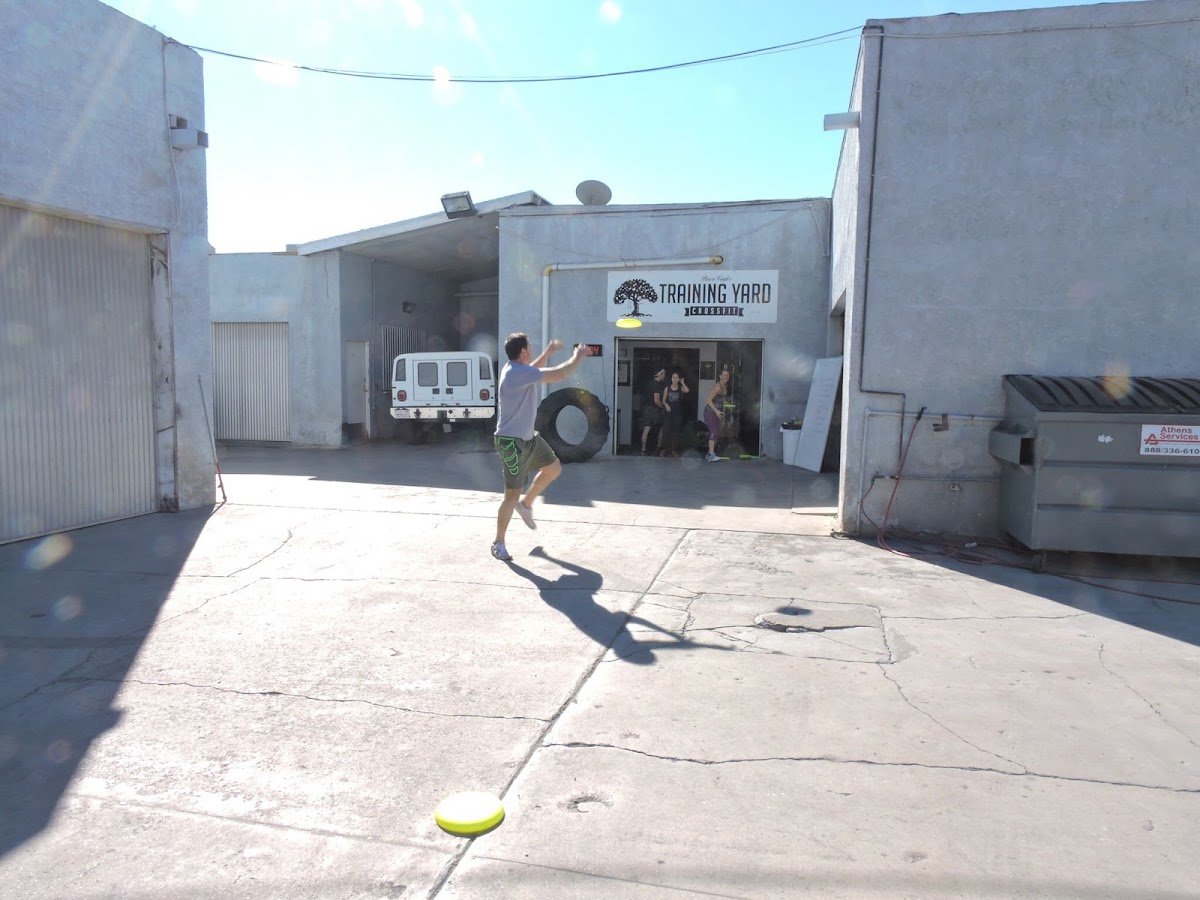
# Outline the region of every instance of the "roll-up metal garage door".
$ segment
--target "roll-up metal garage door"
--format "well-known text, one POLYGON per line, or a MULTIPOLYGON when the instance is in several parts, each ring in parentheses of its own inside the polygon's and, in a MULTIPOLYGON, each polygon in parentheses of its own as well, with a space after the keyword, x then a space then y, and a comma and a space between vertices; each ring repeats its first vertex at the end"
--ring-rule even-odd
POLYGON ((150 245, 146 235, 0 205, 0 424, 0 543, 152 512, 157 509, 153 401, 150 245))
POLYGON ((288 323, 234 323, 213 323, 214 407, 215 435, 217 439, 283 442, 290 441, 288 337, 288 323))

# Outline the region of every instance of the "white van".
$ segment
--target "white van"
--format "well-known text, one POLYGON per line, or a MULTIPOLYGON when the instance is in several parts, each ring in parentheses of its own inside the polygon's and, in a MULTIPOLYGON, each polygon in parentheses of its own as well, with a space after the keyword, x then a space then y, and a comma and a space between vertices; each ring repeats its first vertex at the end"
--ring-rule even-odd
POLYGON ((470 351, 445 351, 401 354, 393 360, 391 417, 400 420, 421 420, 446 422, 464 420, 488 419, 495 415, 495 369, 492 359, 485 353, 470 351))

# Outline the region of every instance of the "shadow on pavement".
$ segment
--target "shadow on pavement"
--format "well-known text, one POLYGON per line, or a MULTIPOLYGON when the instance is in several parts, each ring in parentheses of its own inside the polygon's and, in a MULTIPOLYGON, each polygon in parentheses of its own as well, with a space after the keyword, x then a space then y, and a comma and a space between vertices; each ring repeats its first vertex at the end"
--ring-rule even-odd
MULTIPOLYGON (((646 504, 685 509, 719 506, 832 513, 837 504, 838 473, 816 474, 772 460, 732 460, 707 464, 696 452, 677 460, 652 457, 597 457, 582 463, 568 464, 551 489, 555 505, 590 506, 597 502, 646 504)), ((226 444, 218 447, 222 470, 228 476, 244 474, 304 477, 312 480, 490 492, 502 492, 502 471, 490 445, 468 435, 451 435, 436 443, 412 445, 397 441, 383 441, 337 449, 305 449, 226 444)))
POLYGON ((0 858, 37 835, 49 823, 62 796, 93 742, 121 720, 114 700, 208 518, 208 509, 177 514, 156 514, 0 546, 0 704, 0 858))
POLYGON ((700 643, 683 637, 637 615, 609 610, 597 603, 595 598, 603 583, 603 577, 597 572, 550 556, 540 545, 530 550, 529 555, 552 562, 566 571, 554 579, 546 578, 514 562, 507 563, 511 569, 536 587, 547 605, 566 616, 582 633, 604 648, 611 647, 617 658, 638 665, 651 665, 656 659, 654 651, 664 649, 699 648, 726 650, 730 647, 700 643), (628 630, 629 623, 661 633, 667 639, 645 640, 635 638, 628 630))
POLYGON ((936 565, 1050 600, 1079 611, 1094 614, 1194 645, 1200 645, 1200 559, 1079 553, 1048 553, 1040 570, 1035 572, 1035 553, 1005 545, 963 549, 963 545, 889 538, 886 547, 936 565))

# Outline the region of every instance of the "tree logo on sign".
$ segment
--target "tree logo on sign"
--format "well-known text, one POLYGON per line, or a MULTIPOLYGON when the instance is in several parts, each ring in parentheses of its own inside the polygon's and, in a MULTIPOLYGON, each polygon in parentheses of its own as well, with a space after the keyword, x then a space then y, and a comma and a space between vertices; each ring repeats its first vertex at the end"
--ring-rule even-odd
POLYGON ((630 314, 633 317, 643 317, 647 315, 641 311, 641 303, 645 302, 654 303, 658 302, 659 297, 652 285, 643 279, 630 279, 623 282, 614 293, 612 302, 616 305, 621 305, 627 302, 632 302, 633 308, 630 314))

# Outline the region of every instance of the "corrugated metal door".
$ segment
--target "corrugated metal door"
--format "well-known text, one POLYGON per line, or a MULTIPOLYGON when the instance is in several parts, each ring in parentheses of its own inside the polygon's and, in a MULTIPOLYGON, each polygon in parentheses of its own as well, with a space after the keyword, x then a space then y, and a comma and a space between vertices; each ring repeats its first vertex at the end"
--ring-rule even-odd
POLYGON ((0 205, 0 430, 0 543, 152 512, 157 509, 153 401, 150 247, 145 235, 0 205))
POLYGON ((213 323, 214 404, 214 436, 221 440, 247 440, 285 442, 290 440, 288 338, 288 323, 213 323))
POLYGON ((403 354, 426 351, 427 334, 424 330, 384 324, 381 328, 381 337, 382 355, 380 361, 381 384, 385 394, 389 392, 392 379, 392 368, 395 357, 403 354))

